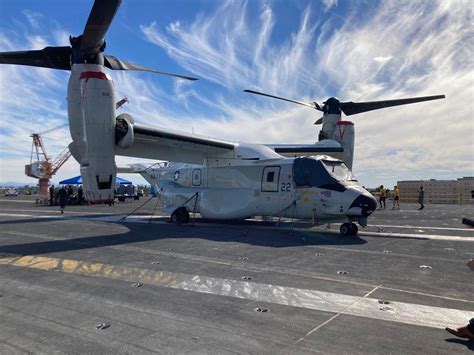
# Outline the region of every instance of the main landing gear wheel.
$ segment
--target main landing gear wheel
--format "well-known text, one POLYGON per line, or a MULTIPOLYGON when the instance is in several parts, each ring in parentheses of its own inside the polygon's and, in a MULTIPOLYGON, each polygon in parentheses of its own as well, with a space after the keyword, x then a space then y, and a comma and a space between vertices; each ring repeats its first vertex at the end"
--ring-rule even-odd
POLYGON ((345 236, 354 235, 356 235, 358 231, 358 228, 356 224, 352 223, 343 223, 340 227, 340 233, 345 236))
POLYGON ((190 216, 186 209, 184 208, 180 208, 176 210, 171 214, 171 222, 175 224, 180 224, 187 223, 189 220, 190 216))

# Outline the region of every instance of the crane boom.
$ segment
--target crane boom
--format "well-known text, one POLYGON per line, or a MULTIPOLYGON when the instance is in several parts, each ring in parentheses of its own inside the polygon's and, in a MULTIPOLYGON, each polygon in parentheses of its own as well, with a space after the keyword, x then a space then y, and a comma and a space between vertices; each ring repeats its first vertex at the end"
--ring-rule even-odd
POLYGON ((40 133, 42 135, 55 131, 68 126, 68 123, 65 123, 61 125, 47 130, 40 133))
POLYGON ((67 161, 71 155, 71 153, 68 148, 65 148, 52 163, 51 166, 51 176, 56 174, 56 173, 61 167, 67 161))
POLYGON ((32 147, 30 158, 30 164, 25 165, 25 173, 27 176, 39 179, 39 190, 41 195, 47 195, 49 184, 52 177, 64 164, 69 158, 71 154, 68 148, 65 149, 53 160, 48 156, 43 142, 42 135, 64 127, 68 124, 63 124, 63 125, 47 130, 40 134, 38 133, 34 133, 30 136, 33 138, 32 147))
POLYGON ((33 137, 32 150, 30 157, 30 165, 33 161, 33 156, 35 153, 36 157, 36 161, 40 161, 42 160, 47 161, 50 159, 47 154, 41 135, 36 133, 34 133, 29 137, 33 137), (40 159, 42 155, 43 159, 40 159))

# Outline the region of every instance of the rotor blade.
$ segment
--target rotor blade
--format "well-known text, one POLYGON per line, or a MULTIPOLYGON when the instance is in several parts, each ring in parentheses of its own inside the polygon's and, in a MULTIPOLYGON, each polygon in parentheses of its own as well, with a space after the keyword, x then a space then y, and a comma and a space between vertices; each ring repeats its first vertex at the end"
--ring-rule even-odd
POLYGON ((141 66, 126 62, 117 58, 117 57, 105 55, 104 58, 104 65, 109 68, 115 70, 129 70, 144 71, 171 76, 183 79, 190 80, 198 80, 197 78, 180 75, 161 71, 141 66))
POLYGON ((104 37, 120 5, 121 0, 95 0, 95 1, 84 29, 81 45, 81 52, 87 54, 93 54, 98 52, 100 47, 102 46, 104 37))
POLYGON ((246 92, 269 97, 282 100, 285 101, 295 103, 301 105, 302 105, 318 110, 322 111, 322 110, 319 106, 319 105, 314 102, 313 103, 309 103, 293 100, 268 94, 263 93, 252 90, 249 90, 247 89, 242 91, 246 92))
POLYGON ((72 65, 70 63, 71 49, 68 45, 63 47, 46 47, 41 50, 22 51, 10 52, 0 52, 0 64, 11 64, 41 67, 57 69, 70 70, 72 65))
POLYGON ((410 104, 420 102, 440 99, 444 99, 446 95, 437 95, 433 96, 410 98, 401 99, 393 100, 377 101, 369 102, 358 102, 360 103, 352 102, 346 102, 340 103, 340 108, 347 116, 369 111, 395 106, 410 104))

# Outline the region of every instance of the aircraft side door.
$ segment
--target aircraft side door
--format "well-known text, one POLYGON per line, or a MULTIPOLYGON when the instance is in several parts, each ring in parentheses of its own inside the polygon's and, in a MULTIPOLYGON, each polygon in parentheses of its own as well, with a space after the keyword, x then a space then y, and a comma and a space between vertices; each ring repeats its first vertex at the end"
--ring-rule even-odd
POLYGON ((281 167, 279 166, 267 166, 263 168, 261 182, 261 189, 259 201, 259 214, 270 216, 278 212, 279 204, 279 187, 281 167))
POLYGON ((192 186, 197 186, 195 187, 202 186, 202 169, 193 169, 192 174, 192 186))
POLYGON ((266 166, 268 167, 264 167, 262 176, 261 189, 262 192, 278 192, 279 188, 279 184, 281 167, 279 166, 266 166))

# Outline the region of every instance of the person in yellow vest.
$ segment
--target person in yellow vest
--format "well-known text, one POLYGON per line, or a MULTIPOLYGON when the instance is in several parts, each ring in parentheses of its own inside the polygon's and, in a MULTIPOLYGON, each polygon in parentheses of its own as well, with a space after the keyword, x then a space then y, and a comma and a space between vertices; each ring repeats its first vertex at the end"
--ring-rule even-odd
POLYGON ((380 209, 385 209, 386 207, 386 193, 385 189, 383 185, 381 185, 379 189, 380 199, 379 198, 380 209), (383 208, 382 206, 383 204, 383 208))
POLYGON ((398 186, 394 186, 394 190, 393 195, 394 193, 393 204, 393 208, 391 209, 400 209, 399 203, 400 193, 398 186))

